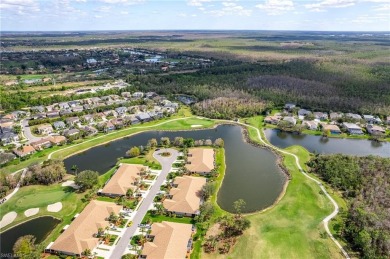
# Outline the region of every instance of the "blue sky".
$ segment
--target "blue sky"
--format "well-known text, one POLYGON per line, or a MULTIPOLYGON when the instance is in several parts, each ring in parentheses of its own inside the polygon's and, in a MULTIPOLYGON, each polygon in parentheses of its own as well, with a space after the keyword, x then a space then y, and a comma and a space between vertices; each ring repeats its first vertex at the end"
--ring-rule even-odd
POLYGON ((199 29, 220 30, 238 30, 242 29, 251 30, 318 30, 341 31, 390 31, 390 0, 253 0, 249 1, 231 0, 177 0, 173 1, 165 0, 0 0, 1 31, 28 31, 99 30, 170 30, 174 29, 187 30, 199 29))

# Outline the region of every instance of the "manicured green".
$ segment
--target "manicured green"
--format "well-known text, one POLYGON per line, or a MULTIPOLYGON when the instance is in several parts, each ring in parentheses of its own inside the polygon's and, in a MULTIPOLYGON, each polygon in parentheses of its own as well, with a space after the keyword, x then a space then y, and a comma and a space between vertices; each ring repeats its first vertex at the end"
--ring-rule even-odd
POLYGON ((193 224, 196 222, 192 219, 194 218, 186 217, 171 217, 163 215, 153 215, 152 213, 148 212, 147 213, 142 222, 144 225, 148 218, 152 220, 153 223, 159 223, 163 221, 173 222, 180 223, 189 224, 193 224))

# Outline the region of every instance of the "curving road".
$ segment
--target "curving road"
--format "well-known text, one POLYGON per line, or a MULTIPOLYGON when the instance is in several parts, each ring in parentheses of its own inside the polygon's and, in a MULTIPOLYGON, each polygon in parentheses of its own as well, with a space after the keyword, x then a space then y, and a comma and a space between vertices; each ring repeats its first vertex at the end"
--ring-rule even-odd
POLYGON ((23 119, 21 122, 22 131, 22 135, 28 140, 28 144, 29 143, 41 140, 42 138, 34 136, 31 132, 31 129, 28 123, 28 119, 23 119))
POLYGON ((155 182, 150 189, 146 196, 141 202, 141 204, 136 212, 131 226, 127 228, 115 247, 110 257, 112 259, 116 259, 121 258, 129 244, 131 238, 135 233, 139 225, 142 221, 153 201, 156 194, 160 191, 160 187, 166 178, 168 174, 171 170, 173 162, 176 160, 179 154, 177 150, 173 149, 164 149, 164 153, 166 151, 171 153, 171 156, 167 157, 163 157, 158 154, 163 151, 162 150, 154 152, 153 157, 161 164, 162 168, 161 172, 158 176, 155 182))

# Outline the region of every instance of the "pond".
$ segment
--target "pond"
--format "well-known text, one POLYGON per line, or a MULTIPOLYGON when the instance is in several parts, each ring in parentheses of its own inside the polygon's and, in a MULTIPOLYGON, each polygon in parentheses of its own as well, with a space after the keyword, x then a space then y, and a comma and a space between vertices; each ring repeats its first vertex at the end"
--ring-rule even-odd
MULTIPOLYGON (((13 254, 13 246, 19 237, 27 235, 31 235, 35 236, 37 245, 38 244, 43 241, 50 233, 60 222, 60 220, 54 218, 49 216, 39 217, 23 223, 12 228, 0 234, 0 250, 3 258, 4 254, 13 254)), ((7 257, 12 257, 10 256, 4 256, 7 257)))
POLYGON ((118 158, 124 156, 127 150, 134 146, 146 145, 149 139, 154 138, 158 140, 162 137, 169 137, 172 141, 177 135, 185 138, 204 139, 209 139, 214 140, 218 138, 223 138, 225 143, 226 159, 226 174, 221 188, 218 195, 218 204, 225 210, 232 211, 232 206, 233 202, 239 199, 244 199, 246 203, 245 212, 251 212, 268 207, 274 203, 282 191, 286 176, 276 164, 277 156, 270 151, 262 148, 255 147, 247 143, 243 139, 242 129, 240 126, 224 125, 220 125, 214 129, 187 131, 166 132, 162 131, 151 131, 145 132, 126 138, 114 141, 106 145, 98 146, 81 153, 68 158, 64 161, 68 171, 71 171, 72 166, 76 165, 79 171, 88 169, 97 171, 102 174, 106 172, 116 164, 118 158))
POLYGON ((266 136, 270 143, 280 148, 285 148, 294 145, 299 145, 304 147, 311 152, 315 152, 321 154, 331 154, 338 153, 362 156, 373 155, 385 157, 390 157, 390 142, 379 142, 363 139, 351 139, 331 138, 325 139, 320 136, 309 135, 303 134, 299 135, 290 133, 282 132, 276 129, 265 129, 264 131, 266 136))

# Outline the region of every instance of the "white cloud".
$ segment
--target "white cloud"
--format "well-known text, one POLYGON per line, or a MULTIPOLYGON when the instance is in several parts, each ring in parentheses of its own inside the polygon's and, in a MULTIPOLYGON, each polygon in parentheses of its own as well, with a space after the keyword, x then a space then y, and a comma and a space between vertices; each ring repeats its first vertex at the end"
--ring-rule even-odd
POLYGON ((129 14, 129 12, 127 11, 121 11, 120 14, 125 15, 129 14))
POLYGON ((200 7, 204 5, 202 4, 206 2, 210 2, 213 0, 188 0, 187 3, 188 5, 192 6, 196 6, 200 7))
POLYGON ((379 5, 374 7, 373 10, 378 11, 390 11, 390 3, 385 4, 379 5))
POLYGON ((95 11, 103 13, 107 13, 111 11, 111 6, 100 6, 100 7, 95 10, 95 11))
POLYGON ((111 4, 124 4, 129 5, 138 4, 143 2, 146 0, 100 0, 100 2, 111 4))
POLYGON ((317 3, 303 5, 306 6, 304 7, 312 11, 323 11, 328 8, 340 8, 349 7, 355 5, 357 2, 357 0, 324 0, 317 3))
POLYGON ((225 2, 223 2, 222 5, 223 5, 222 9, 216 10, 204 11, 204 13, 209 14, 220 17, 221 16, 231 15, 246 16, 251 16, 252 12, 252 10, 248 9, 246 9, 242 6, 235 3, 225 2))
POLYGON ((265 11, 270 15, 277 15, 282 14, 288 11, 294 10, 294 5, 293 1, 289 0, 267 0, 263 3, 265 4, 260 4, 256 5, 256 7, 265 11))

